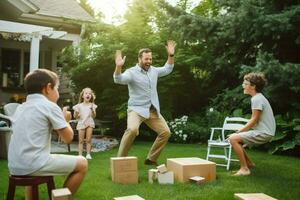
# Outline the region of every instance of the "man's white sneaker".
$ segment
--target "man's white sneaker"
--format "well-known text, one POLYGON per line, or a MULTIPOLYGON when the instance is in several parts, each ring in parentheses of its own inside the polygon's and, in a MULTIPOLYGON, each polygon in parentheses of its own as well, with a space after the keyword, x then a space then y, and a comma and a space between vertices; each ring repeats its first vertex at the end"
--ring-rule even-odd
POLYGON ((89 154, 87 154, 86 157, 86 159, 92 159, 91 155, 89 154))

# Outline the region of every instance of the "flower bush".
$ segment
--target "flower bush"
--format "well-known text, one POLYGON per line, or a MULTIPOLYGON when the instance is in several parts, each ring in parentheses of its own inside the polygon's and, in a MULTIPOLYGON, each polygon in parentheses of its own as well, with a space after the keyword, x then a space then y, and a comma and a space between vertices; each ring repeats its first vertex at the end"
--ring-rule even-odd
POLYGON ((170 140, 176 142, 183 142, 183 143, 187 142, 187 140, 189 136, 186 132, 185 129, 187 126, 188 116, 185 115, 180 118, 176 118, 172 121, 169 121, 167 122, 172 133, 170 140))
MULTIPOLYGON (((174 120, 170 121, 167 122, 172 133, 170 140, 171 142, 184 143, 206 143, 209 137, 210 133, 210 128, 213 127, 217 127, 222 126, 226 114, 218 111, 212 107, 210 107, 201 115, 197 115, 191 116, 189 117, 185 115, 179 118, 175 118, 174 120)), ((238 111, 234 111, 237 112, 241 112, 239 109, 238 111)))

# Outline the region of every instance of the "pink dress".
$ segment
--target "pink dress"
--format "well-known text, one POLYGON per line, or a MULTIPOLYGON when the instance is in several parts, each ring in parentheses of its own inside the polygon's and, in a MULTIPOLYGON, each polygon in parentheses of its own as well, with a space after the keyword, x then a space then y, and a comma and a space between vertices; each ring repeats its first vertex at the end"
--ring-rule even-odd
POLYGON ((95 128, 94 118, 93 120, 92 116, 92 112, 91 107, 92 105, 96 110, 97 106, 97 105, 92 103, 88 104, 82 103, 80 103, 73 106, 73 110, 79 113, 79 117, 76 129, 78 130, 83 129, 87 129, 85 128, 90 127, 95 128))

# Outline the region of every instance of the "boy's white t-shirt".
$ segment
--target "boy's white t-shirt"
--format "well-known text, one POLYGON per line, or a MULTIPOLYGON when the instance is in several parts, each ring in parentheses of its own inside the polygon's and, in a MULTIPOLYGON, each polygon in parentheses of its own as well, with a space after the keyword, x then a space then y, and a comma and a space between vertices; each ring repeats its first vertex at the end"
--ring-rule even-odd
POLYGON ((251 109, 258 110, 262 111, 261 112, 261 115, 259 120, 257 124, 253 127, 253 130, 256 130, 263 133, 273 136, 275 135, 276 125, 272 109, 269 102, 261 93, 258 93, 252 97, 251 100, 251 109))
POLYGON ((26 102, 19 106, 12 118, 12 130, 13 132, 9 146, 8 157, 8 166, 11 175, 25 175, 30 174, 38 170, 44 166, 50 157, 51 139, 51 134, 53 129, 61 129, 67 127, 67 123, 64 118, 62 111, 58 105, 50 101, 42 94, 32 94, 27 96, 26 102))

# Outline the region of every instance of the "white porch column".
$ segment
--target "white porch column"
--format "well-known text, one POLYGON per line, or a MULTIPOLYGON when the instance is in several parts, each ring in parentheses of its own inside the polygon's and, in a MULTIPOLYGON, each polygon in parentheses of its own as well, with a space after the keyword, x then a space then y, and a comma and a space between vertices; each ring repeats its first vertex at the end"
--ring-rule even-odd
POLYGON ((29 71, 31 72, 39 68, 39 50, 41 35, 40 36, 39 32, 33 32, 32 35, 30 51, 30 67, 29 71))
POLYGON ((25 53, 23 47, 21 50, 21 56, 20 60, 21 59, 20 66, 20 70, 19 73, 20 71, 19 81, 22 86, 24 82, 24 55, 25 53))
POLYGON ((56 68, 57 70, 57 62, 58 52, 54 50, 52 50, 51 55, 51 70, 55 71, 56 68))

